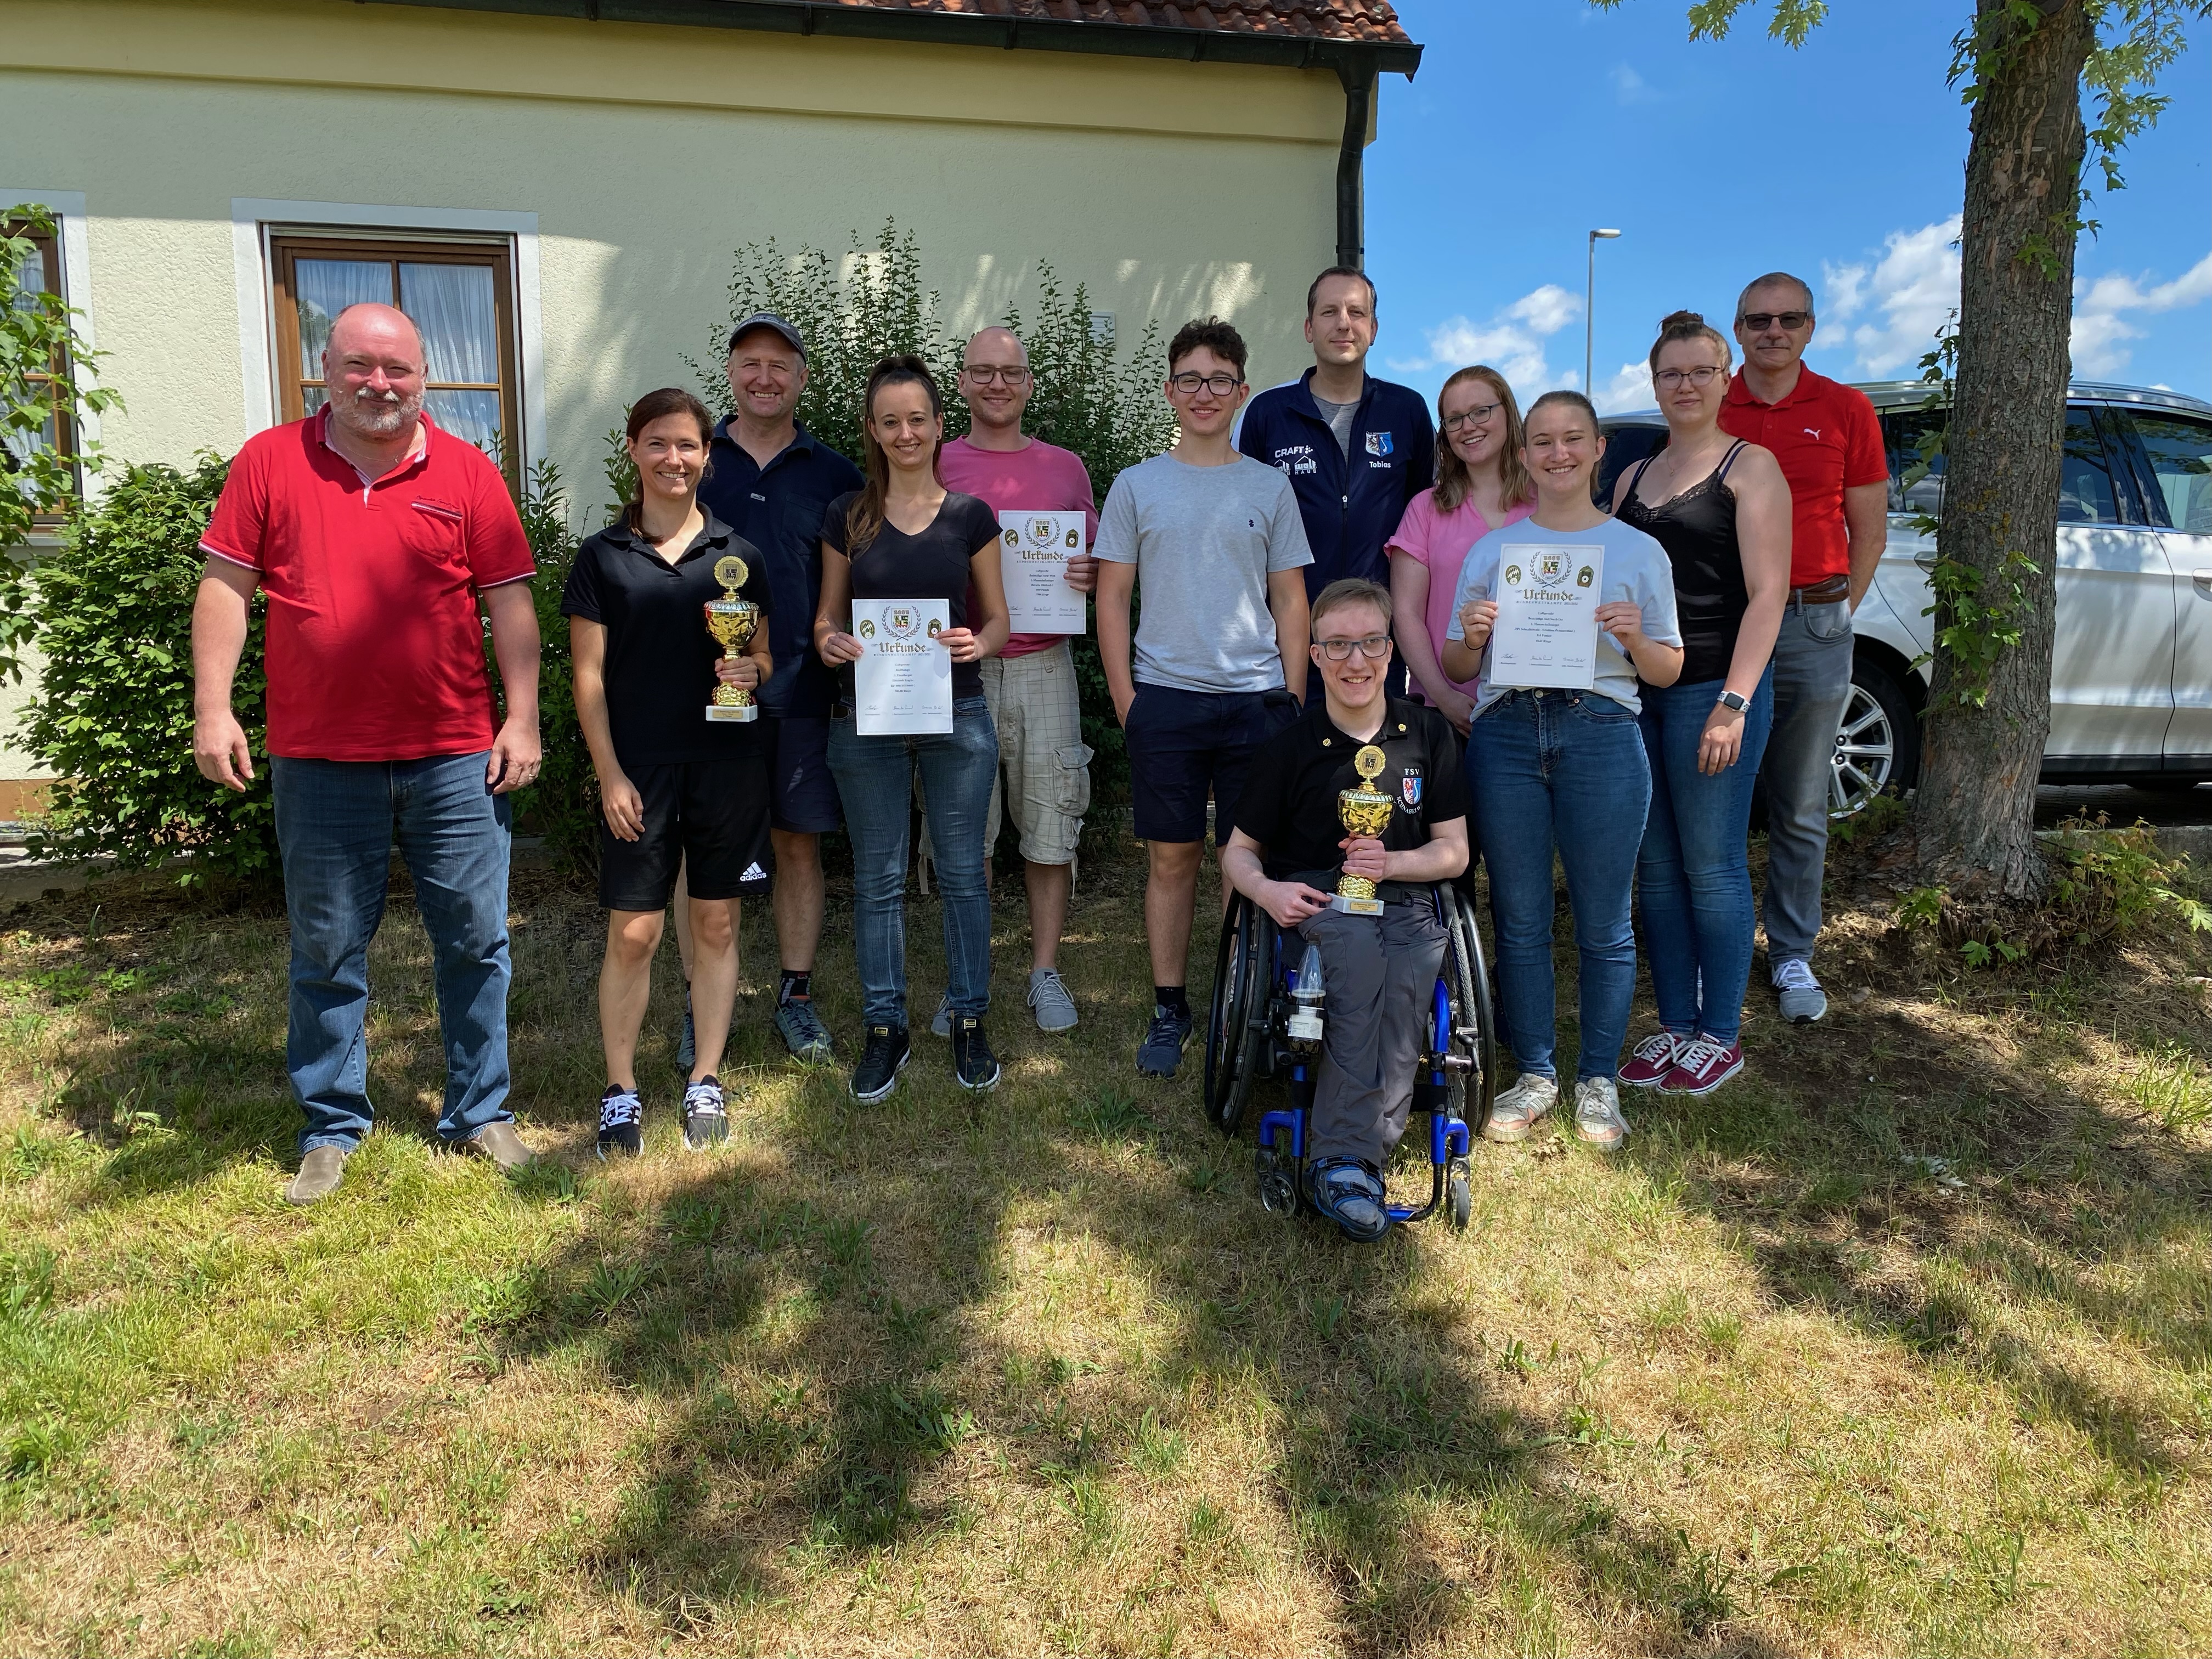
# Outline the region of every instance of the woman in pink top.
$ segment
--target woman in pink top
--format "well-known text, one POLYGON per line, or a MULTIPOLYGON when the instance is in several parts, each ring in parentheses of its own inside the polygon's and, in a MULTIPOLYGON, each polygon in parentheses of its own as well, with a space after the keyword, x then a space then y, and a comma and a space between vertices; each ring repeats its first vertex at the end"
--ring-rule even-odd
POLYGON ((1501 374, 1486 365, 1456 370, 1439 391, 1436 486, 1413 497, 1388 544, 1398 647, 1424 700, 1443 714, 1464 737, 1469 726, 1474 685, 1452 681, 1442 671, 1437 656, 1452 618, 1452 602, 1466 555, 1475 542, 1490 532, 1528 516, 1535 500, 1534 486, 1521 460, 1522 422, 1511 390, 1501 374))

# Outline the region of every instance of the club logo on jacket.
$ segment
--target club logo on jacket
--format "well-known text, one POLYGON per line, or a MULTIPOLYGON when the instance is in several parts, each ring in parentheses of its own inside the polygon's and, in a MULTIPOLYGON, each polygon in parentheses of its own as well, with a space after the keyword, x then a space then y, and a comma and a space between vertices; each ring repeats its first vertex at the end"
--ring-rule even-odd
POLYGON ((1387 457, 1394 453, 1393 434, 1386 432, 1370 432, 1365 435, 1365 451, 1370 456, 1387 457))

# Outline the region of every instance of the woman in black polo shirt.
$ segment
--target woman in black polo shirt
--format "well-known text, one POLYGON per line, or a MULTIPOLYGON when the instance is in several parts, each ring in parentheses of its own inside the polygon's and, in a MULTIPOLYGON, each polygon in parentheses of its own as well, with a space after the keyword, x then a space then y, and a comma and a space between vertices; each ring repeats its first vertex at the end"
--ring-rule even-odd
POLYGON ((707 631, 702 606, 724 592, 715 567, 732 556, 744 563, 738 593, 761 607, 760 623, 731 678, 750 690, 773 672, 766 617, 770 597, 760 552, 696 502, 713 432, 710 412, 690 392, 669 387, 642 397, 630 411, 626 432, 640 489, 618 520, 582 544, 564 592, 562 611, 570 618, 575 707, 597 776, 603 811, 599 898, 611 916, 599 993, 607 1078, 597 1140, 601 1155, 641 1151, 642 1102, 634 1066, 654 957, 679 869, 686 866, 695 949, 690 991, 698 1039, 684 1101, 684 1146, 697 1151, 727 1139, 726 1108, 716 1074, 728 1033, 738 972, 733 902, 748 884, 759 887, 768 856, 769 785, 764 722, 708 721, 721 649, 707 631))
POLYGON ((985 822, 998 763, 997 738, 975 664, 1003 646, 1010 623, 1001 582, 997 516, 978 498, 946 490, 936 471, 943 426, 940 390, 920 358, 896 356, 881 360, 869 379, 864 406, 866 487, 830 502, 823 528, 822 580, 813 638, 822 659, 835 669, 860 659, 863 647, 850 631, 852 599, 945 600, 949 619, 937 642, 951 654, 954 730, 945 735, 860 735, 850 708, 832 720, 828 754, 854 850, 855 955, 863 992, 866 1042, 851 1085, 855 1098, 871 1103, 889 1094, 909 1054, 904 957, 904 905, 912 771, 920 769, 941 896, 956 1079, 975 1091, 994 1087, 1000 1072, 981 1029, 989 994, 991 918, 984 864, 985 822))

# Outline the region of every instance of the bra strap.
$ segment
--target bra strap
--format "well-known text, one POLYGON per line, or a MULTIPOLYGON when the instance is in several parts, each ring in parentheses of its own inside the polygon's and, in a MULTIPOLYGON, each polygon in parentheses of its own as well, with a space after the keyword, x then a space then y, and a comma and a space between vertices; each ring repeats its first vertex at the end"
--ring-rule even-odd
POLYGON ((1725 456, 1714 475, 1714 481, 1717 483, 1724 482, 1727 473, 1739 454, 1747 445, 1747 441, 1738 439, 1725 456))

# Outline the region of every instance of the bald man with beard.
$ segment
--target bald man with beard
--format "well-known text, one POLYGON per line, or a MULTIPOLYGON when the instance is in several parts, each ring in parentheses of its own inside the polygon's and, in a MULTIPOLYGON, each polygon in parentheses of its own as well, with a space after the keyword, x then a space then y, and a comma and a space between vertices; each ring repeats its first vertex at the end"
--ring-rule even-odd
POLYGON ((256 588, 266 595, 266 741, 292 939, 286 1067, 306 1121, 288 1201, 308 1205, 331 1193, 375 1115, 367 1092, 368 949, 382 918, 392 847, 405 859, 430 942, 448 1077, 438 1130, 443 1142, 511 1170, 532 1160, 508 1109, 507 908, 512 792, 534 781, 541 761, 538 699, 539 636, 529 585, 535 564, 503 477, 482 451, 437 428, 422 409, 427 355, 415 323, 393 307, 362 303, 335 319, 321 364, 329 401, 315 415, 256 434, 237 455, 201 546, 208 556, 193 613, 195 763, 210 781, 242 793, 254 778, 254 757, 230 698, 256 588), (483 659, 483 620, 488 617, 507 708, 498 718, 483 659))

